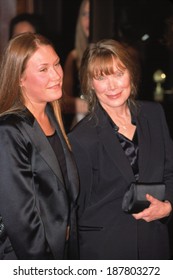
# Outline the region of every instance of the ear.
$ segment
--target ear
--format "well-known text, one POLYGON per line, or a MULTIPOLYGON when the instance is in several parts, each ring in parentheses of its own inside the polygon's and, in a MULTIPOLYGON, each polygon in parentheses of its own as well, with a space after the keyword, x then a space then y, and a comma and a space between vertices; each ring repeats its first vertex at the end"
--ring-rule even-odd
POLYGON ((90 81, 90 87, 93 91, 94 90, 93 83, 94 82, 90 81))
POLYGON ((22 77, 20 79, 19 86, 22 87, 23 87, 23 83, 25 79, 25 78, 22 74, 22 77))

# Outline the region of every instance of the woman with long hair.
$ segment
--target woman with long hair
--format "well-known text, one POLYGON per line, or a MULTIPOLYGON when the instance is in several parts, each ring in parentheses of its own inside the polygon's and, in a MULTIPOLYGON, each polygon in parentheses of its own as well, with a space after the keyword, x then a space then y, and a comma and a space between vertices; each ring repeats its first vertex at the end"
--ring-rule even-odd
POLYGON ((59 57, 50 41, 41 35, 30 33, 23 33, 10 40, 2 59, 0 75, 0 154, 1 161, 0 168, 1 183, 0 188, 0 259, 56 259, 77 258, 77 245, 75 219, 76 199, 78 192, 78 180, 77 173, 63 125, 59 102, 62 95, 63 72, 59 57))

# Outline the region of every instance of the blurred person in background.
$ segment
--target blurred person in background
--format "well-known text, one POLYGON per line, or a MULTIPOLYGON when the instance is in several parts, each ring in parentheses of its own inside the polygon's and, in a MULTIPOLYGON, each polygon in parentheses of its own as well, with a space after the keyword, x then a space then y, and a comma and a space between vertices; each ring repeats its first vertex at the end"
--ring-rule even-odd
POLYGON ((26 13, 22 13, 12 18, 10 22, 9 31, 9 39, 19 34, 27 32, 44 34, 44 22, 42 17, 38 15, 34 14, 26 13))
POLYGON ((89 35, 89 27, 90 21, 89 17, 90 9, 90 5, 89 0, 83 0, 80 5, 78 17, 76 25, 75 42, 75 47, 67 56, 64 66, 64 81, 63 85, 64 89, 64 97, 63 95, 64 100, 63 104, 64 112, 64 117, 65 125, 68 130, 84 117, 84 115, 88 112, 88 108, 87 104, 83 98, 79 83, 78 73, 81 62, 81 59, 84 51, 88 45, 89 35))

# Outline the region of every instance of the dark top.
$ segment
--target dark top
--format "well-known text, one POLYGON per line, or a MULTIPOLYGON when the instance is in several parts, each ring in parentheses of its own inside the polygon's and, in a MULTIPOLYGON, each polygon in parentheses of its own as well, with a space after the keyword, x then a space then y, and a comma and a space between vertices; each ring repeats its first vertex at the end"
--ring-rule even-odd
MULTIPOLYGON (((137 129, 136 129, 132 140, 126 137, 122 134, 117 131, 119 131, 119 127, 116 125, 105 111, 105 114, 107 114, 109 120, 111 125, 113 128, 123 149, 125 153, 125 154, 129 161, 133 171, 136 181, 138 181, 139 177, 138 157, 139 152, 138 139, 137 133, 137 129)), ((132 123, 135 124, 134 116, 132 114, 132 123)))
POLYGON ((137 133, 136 130, 132 140, 129 139, 120 133, 118 132, 116 133, 122 147, 125 153, 125 154, 130 162, 131 166, 133 170, 134 175, 137 181, 139 177, 138 160, 138 154, 139 150, 138 143, 137 133))
POLYGON ((54 151, 57 158, 58 159, 61 170, 63 176, 64 182, 66 186, 68 185, 67 176, 67 169, 66 164, 65 157, 61 142, 56 132, 53 135, 47 136, 47 140, 48 138, 50 145, 51 143, 52 148, 54 151))

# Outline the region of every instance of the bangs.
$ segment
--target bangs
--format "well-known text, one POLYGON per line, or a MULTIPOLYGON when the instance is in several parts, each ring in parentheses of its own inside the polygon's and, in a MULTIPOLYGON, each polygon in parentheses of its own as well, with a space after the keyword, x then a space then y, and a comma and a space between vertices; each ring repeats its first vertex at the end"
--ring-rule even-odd
POLYGON ((120 62, 120 61, 117 57, 112 55, 112 54, 103 54, 100 56, 98 56, 92 59, 89 64, 88 73, 91 78, 97 78, 100 76, 109 75, 114 74, 117 69, 120 70, 123 71, 127 68, 120 62), (116 70, 115 67, 115 63, 116 61, 116 66, 117 68, 116 70))

